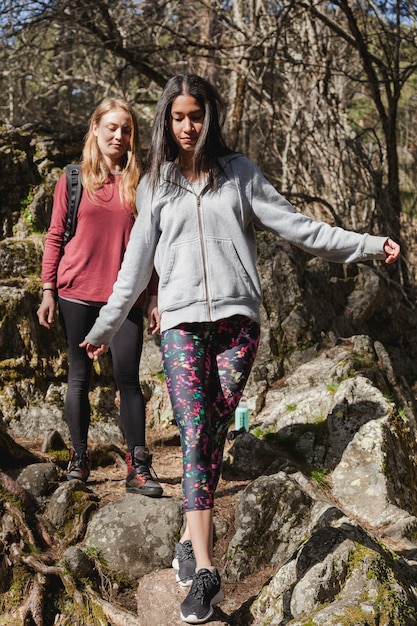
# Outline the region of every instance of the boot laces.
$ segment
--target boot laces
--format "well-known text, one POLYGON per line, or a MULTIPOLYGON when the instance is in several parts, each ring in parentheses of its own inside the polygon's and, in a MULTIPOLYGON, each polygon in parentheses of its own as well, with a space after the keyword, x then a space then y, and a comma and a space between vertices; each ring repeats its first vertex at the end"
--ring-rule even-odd
POLYGON ((146 481, 155 479, 159 482, 158 476, 152 466, 152 455, 148 455, 144 460, 138 458, 132 455, 132 464, 134 468, 139 470, 140 474, 146 479, 146 481))
POLYGON ((87 453, 84 453, 80 456, 75 452, 70 460, 68 469, 71 471, 77 469, 89 469, 90 461, 88 456, 87 453))

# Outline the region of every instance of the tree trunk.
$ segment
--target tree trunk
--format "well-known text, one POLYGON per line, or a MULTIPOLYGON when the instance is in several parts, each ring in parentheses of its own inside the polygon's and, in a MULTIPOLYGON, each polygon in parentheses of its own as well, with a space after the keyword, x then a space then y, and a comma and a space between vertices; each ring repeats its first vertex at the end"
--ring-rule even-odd
POLYGON ((33 463, 41 462, 41 459, 22 446, 15 442, 13 438, 4 431, 0 429, 0 466, 2 470, 14 468, 23 467, 33 463))

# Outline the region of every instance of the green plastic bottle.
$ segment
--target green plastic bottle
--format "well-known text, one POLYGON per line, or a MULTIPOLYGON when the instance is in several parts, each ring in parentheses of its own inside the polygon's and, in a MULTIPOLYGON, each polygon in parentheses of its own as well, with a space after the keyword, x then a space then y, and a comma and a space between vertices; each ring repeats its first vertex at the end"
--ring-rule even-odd
POLYGON ((249 431, 249 411, 247 405, 245 401, 241 400, 238 405, 235 411, 235 432, 243 428, 247 431, 249 431))

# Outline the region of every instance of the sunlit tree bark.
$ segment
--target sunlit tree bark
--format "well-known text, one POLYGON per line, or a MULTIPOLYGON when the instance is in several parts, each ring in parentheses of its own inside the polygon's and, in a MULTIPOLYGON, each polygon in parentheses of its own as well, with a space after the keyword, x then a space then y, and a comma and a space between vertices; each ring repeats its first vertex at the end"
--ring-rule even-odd
POLYGON ((397 0, 382 3, 374 2, 354 3, 347 0, 339 0, 333 3, 331 11, 327 2, 313 2, 309 0, 303 4, 310 10, 313 20, 319 20, 339 41, 343 42, 356 53, 360 74, 352 66, 344 73, 353 82, 362 86, 369 105, 375 112, 374 119, 369 115, 367 121, 363 120, 368 136, 374 136, 376 140, 374 144, 381 151, 384 163, 382 167, 368 169, 374 180, 376 221, 383 230, 399 240, 400 232, 401 197, 400 190, 400 168, 398 152, 398 119, 400 98, 407 81, 415 74, 417 67, 416 29, 417 9, 414 3, 407 3, 397 0))

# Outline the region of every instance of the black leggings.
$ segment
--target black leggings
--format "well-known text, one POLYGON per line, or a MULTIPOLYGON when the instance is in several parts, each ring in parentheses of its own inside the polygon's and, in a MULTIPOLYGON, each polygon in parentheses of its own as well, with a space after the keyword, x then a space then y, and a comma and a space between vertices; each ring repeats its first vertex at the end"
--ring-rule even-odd
MULTIPOLYGON (((93 362, 88 356, 85 348, 81 349, 79 345, 92 327, 100 311, 100 306, 88 306, 59 298, 59 306, 60 318, 67 341, 69 362, 68 383, 65 405, 65 415, 70 433, 72 445, 77 453, 81 454, 86 450, 90 420, 89 389, 93 362)), ((115 336, 110 346, 115 382, 120 394, 120 416, 121 426, 129 452, 135 446, 145 446, 145 404, 139 381, 139 366, 143 343, 143 311, 139 308, 133 308, 115 336)))

